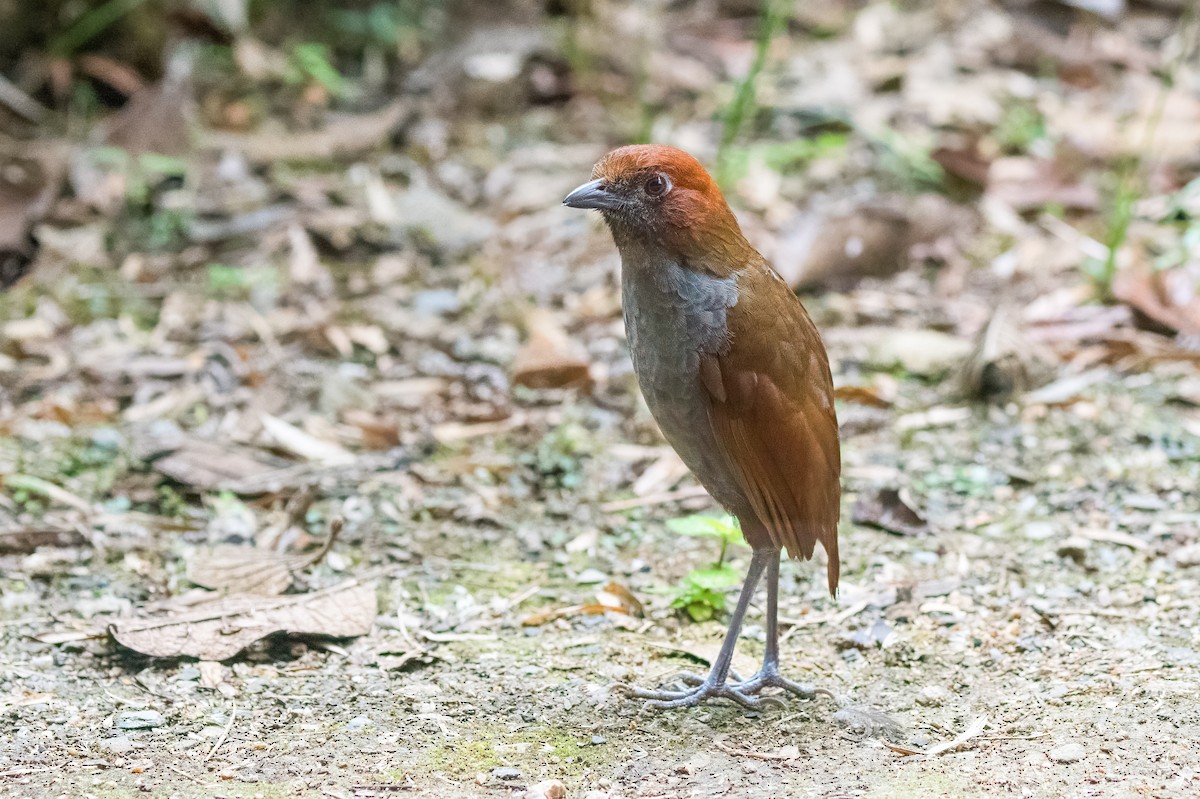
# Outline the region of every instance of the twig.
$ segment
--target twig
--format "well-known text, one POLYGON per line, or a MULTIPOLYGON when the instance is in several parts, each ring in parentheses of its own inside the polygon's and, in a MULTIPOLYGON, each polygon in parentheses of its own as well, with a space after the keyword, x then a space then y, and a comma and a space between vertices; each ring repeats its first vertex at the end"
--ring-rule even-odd
POLYGON ((599 508, 604 513, 617 512, 677 501, 707 496, 708 492, 701 486, 690 486, 676 490, 652 494, 642 497, 614 501, 602 504, 599 508))
POLYGON ((15 777, 24 776, 30 774, 56 770, 52 767, 42 767, 40 768, 17 768, 2 772, 0 772, 0 777, 15 777))
POLYGON ((205 785, 206 783, 193 775, 186 772, 170 763, 163 763, 164 766, 170 770, 173 771, 198 785, 205 785))
POLYGON ((747 757, 758 760, 770 762, 775 761, 786 761, 796 759, 796 756, 788 754, 768 754, 739 749, 730 746, 721 739, 714 739, 714 745, 725 753, 736 756, 747 757))
POLYGON ((215 754, 219 748, 226 740, 236 719, 237 713, 237 704, 234 700, 229 720, 219 738, 213 746, 205 758, 205 762, 209 761, 215 754))
POLYGON ((790 628, 780 639, 781 643, 787 641, 798 628, 828 623, 837 624, 863 611, 870 604, 865 600, 856 603, 836 614, 804 619, 794 619, 780 618, 780 624, 791 624, 790 628))
POLYGON ((48 113, 47 109, 28 95, 2 75, 0 75, 0 102, 15 113, 31 122, 38 122, 48 113))

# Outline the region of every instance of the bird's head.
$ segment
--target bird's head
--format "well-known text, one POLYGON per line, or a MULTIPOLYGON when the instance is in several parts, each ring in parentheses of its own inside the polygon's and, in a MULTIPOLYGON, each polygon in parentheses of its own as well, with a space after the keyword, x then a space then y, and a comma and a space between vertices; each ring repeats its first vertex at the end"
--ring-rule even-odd
POLYGON ((592 180, 578 187, 563 200, 564 205, 576 208, 600 210, 623 253, 630 246, 659 248, 698 268, 726 274, 731 269, 719 265, 737 263, 742 250, 749 248, 737 222, 715 181, 694 157, 677 148, 659 145, 631 145, 608 152, 593 168, 592 180))

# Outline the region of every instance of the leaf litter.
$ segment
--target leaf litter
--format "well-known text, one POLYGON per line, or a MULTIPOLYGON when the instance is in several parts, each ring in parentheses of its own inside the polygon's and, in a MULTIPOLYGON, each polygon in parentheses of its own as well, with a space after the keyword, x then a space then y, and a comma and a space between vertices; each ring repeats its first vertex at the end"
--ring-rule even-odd
MULTIPOLYGON (((1162 116, 1162 148, 1136 139, 1184 25, 1171 5, 1141 6, 1104 24, 1064 4, 804 7, 768 51, 751 120, 722 149, 714 115, 754 49, 755 20, 736 5, 598 3, 557 15, 578 52, 464 17, 465 38, 503 52, 432 46, 422 82, 405 80, 427 43, 347 69, 348 97, 304 76, 292 84, 285 50, 235 33, 236 79, 198 80, 193 99, 157 86, 161 119, 191 119, 197 144, 172 159, 56 141, 69 189, 35 214, 21 197, 3 229, 36 234, 36 264, 8 294, 0 362, 0 472, 10 477, 0 498, 1 696, 54 696, 54 703, 5 704, 14 732, 0 747, 31 787, 48 757, 60 794, 222 780, 235 794, 393 783, 455 797, 510 786, 493 772, 614 799, 724 788, 733 773, 751 796, 825 791, 989 795, 1001 792, 1191 795, 1183 740, 1198 661, 1188 627, 1195 615, 1197 417, 1186 401, 1197 361, 1185 328, 1192 249, 1190 193, 1198 137, 1186 58, 1162 116), (630 140, 629 118, 729 169, 727 191, 749 237, 792 280, 823 291, 805 297, 832 354, 843 420, 847 509, 897 493, 843 528, 843 597, 828 599, 805 567, 784 566, 785 672, 913 721, 894 743, 927 758, 875 763, 835 733, 824 702, 754 717, 723 707, 645 719, 603 689, 663 671, 676 654, 716 652, 721 621, 692 622, 671 607, 670 586, 711 560, 713 543, 675 535, 664 523, 709 507, 641 407, 625 353, 611 244, 598 223, 558 205, 609 143, 630 140), (1113 248, 1110 185, 1122 159, 1153 151, 1127 239, 1113 248), (112 713, 134 693, 167 723, 116 738, 103 766, 77 754, 109 741, 112 713), (1047 757, 1035 739, 1047 728, 1099 742, 1089 763, 1047 757), (106 626, 147 650, 227 660, 113 659, 106 626), (337 547, 310 564, 320 519, 346 518, 337 547), (1097 265, 1109 256, 1141 294, 1110 296, 1097 265), (184 581, 193 555, 192 576, 223 591, 307 591, 218 599, 184 581), (1002 735, 954 736, 981 705, 1002 735), (270 509, 311 490, 305 517, 275 520, 270 509), (422 86, 396 102, 378 85, 422 86)), ((180 126, 138 131, 133 110, 109 125, 135 151, 159 133, 173 149, 180 126)), ((757 668, 764 618, 754 606, 739 648, 738 670, 757 668)), ((110 64, 74 60, 93 79, 138 88, 110 64)), ((722 577, 745 568, 737 549, 722 577)))

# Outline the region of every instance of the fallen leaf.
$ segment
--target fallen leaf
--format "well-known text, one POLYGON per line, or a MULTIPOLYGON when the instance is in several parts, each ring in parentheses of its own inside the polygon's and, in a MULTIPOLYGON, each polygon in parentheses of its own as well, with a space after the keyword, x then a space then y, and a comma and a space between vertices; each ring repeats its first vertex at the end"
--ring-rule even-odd
POLYGON ((783 228, 773 251, 766 253, 791 287, 797 290, 819 288, 838 290, 850 288, 866 277, 884 277, 906 269, 910 262, 909 252, 918 245, 927 245, 970 229, 974 223, 974 213, 939 196, 926 194, 916 197, 882 197, 830 212, 810 213, 791 221, 783 228))
POLYGON ((532 614, 522 619, 521 624, 526 627, 539 626, 558 619, 582 615, 599 615, 618 609, 597 602, 575 605, 557 609, 543 611, 532 614))
POLYGON ((40 524, 41 525, 0 531, 0 554, 28 554, 42 547, 77 547, 87 545, 89 541, 74 527, 56 527, 40 524))
POLYGON ((969 420, 972 415, 972 410, 968 407, 936 406, 927 410, 908 414, 898 418, 895 423, 895 427, 898 432, 905 433, 914 431, 954 425, 969 420))
POLYGON ((1065 173, 1057 163, 1049 160, 1024 157, 1000 158, 991 165, 987 190, 988 197, 999 201, 1021 212, 1037 210, 1049 205, 1057 205, 1068 209, 1093 210, 1098 206, 1100 197, 1096 187, 1065 173))
POLYGON ((1125 546, 1135 550, 1145 550, 1149 547, 1146 542, 1129 534, 1116 530, 1090 529, 1083 529, 1078 532, 1081 537, 1095 541, 1125 546))
POLYGON ((929 532, 928 522, 905 500, 904 491, 886 487, 869 494, 860 494, 855 503, 852 513, 852 522, 866 525, 901 535, 920 535, 929 532))
POLYGON ((331 115, 330 122, 322 129, 305 132, 258 131, 252 134, 211 133, 201 139, 203 148, 221 151, 231 150, 242 153, 249 161, 256 163, 327 160, 354 155, 378 146, 413 118, 412 102, 406 97, 373 112, 362 114, 331 115))
POLYGON ((877 408, 890 408, 893 402, 884 398, 874 386, 841 386, 836 388, 834 393, 835 399, 877 408))
POLYGON ((988 722, 987 716, 982 715, 975 718, 962 733, 951 741, 938 743, 924 750, 917 750, 884 741, 884 745, 891 750, 900 754, 908 756, 931 756, 956 751, 975 738, 981 735, 988 722))
POLYGON ((320 439, 301 429, 279 418, 266 413, 261 413, 260 417, 264 430, 277 445, 288 452, 307 460, 333 465, 350 463, 354 460, 354 456, 338 444, 320 439))
POLYGON ((275 595, 280 594, 292 585, 293 575, 320 561, 328 553, 342 527, 340 520, 335 519, 330 526, 330 533, 319 549, 311 553, 292 555, 278 553, 253 546, 227 544, 218 546, 209 551, 194 554, 187 562, 187 578, 195 584, 206 588, 240 594, 275 595))
POLYGON ((991 164, 991 160, 981 153, 978 147, 978 141, 965 146, 946 146, 938 147, 930 153, 930 157, 947 173, 980 187, 987 185, 991 164))
POLYGON ((675 451, 671 450, 664 453, 647 467, 633 483, 632 490, 635 496, 642 497, 653 494, 657 494, 672 489, 678 482, 689 474, 688 469, 675 451))
POLYGON ((967 396, 987 401, 1002 401, 1044 384, 1054 377, 1055 361, 1053 354, 1026 338, 1015 313, 1005 308, 998 308, 977 338, 971 351, 963 361, 958 377, 961 388, 967 396))
POLYGON ((597 601, 603 605, 635 617, 641 618, 644 614, 644 609, 642 604, 626 586, 615 582, 610 582, 597 592, 597 601))
MULTIPOLYGON (((104 142, 134 153, 154 153, 168 155, 180 155, 190 150, 190 74, 169 74, 159 83, 142 89, 132 96, 121 109, 102 124, 104 142)), ((190 73, 190 65, 183 69, 190 73)))
POLYGON ((39 247, 32 230, 54 203, 61 185, 61 172, 34 158, 8 157, 0 159, 0 289, 8 288, 28 271, 39 247))
POLYGON ((377 612, 375 584, 352 581, 323 590, 306 594, 273 598, 254 596, 231 596, 199 607, 187 613, 159 618, 124 619, 110 623, 107 629, 112 638, 125 647, 153 657, 194 657, 202 660, 223 661, 233 657, 246 647, 267 636, 282 632, 294 635, 322 635, 341 638, 365 635, 370 631, 377 612))
POLYGON ((528 340, 515 357, 512 367, 512 384, 537 389, 575 387, 586 387, 592 383, 589 363, 578 346, 574 345, 552 314, 544 309, 533 309, 524 317, 528 340))
POLYGON ((1200 336, 1200 279, 1191 269, 1182 267, 1174 269, 1154 270, 1143 268, 1124 270, 1118 273, 1112 285, 1113 295, 1158 325, 1185 336, 1200 336))

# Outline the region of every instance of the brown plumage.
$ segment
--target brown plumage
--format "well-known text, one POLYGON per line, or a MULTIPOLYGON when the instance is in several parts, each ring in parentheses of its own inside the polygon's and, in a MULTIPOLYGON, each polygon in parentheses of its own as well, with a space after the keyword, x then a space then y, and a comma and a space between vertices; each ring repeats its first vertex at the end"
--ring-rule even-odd
POLYGON ((828 556, 827 587, 834 593, 838 579, 837 525, 840 499, 840 453, 831 374, 821 337, 799 300, 746 239, 715 182, 693 157, 675 148, 651 145, 623 147, 608 154, 594 167, 592 179, 563 200, 569 206, 601 210, 622 256, 622 288, 626 327, 635 369, 648 405, 669 442, 716 500, 737 516, 754 556, 721 653, 708 676, 688 691, 633 692, 659 707, 685 706, 719 695, 754 707, 762 701, 754 694, 770 684, 810 697, 812 692, 778 675, 777 622, 778 563, 781 548, 793 557, 812 558, 818 540, 828 556), (725 682, 738 631, 758 579, 766 570, 768 583, 767 653, 760 675, 735 686, 725 682))

